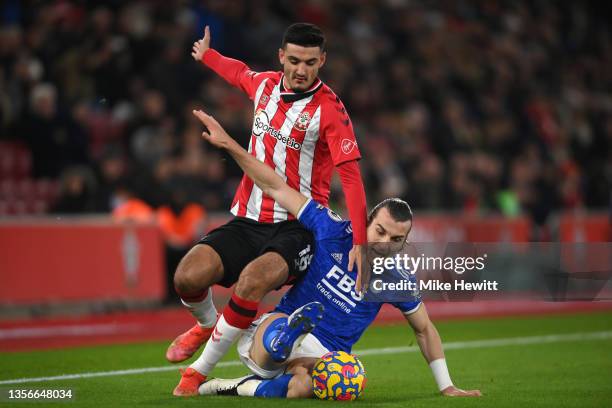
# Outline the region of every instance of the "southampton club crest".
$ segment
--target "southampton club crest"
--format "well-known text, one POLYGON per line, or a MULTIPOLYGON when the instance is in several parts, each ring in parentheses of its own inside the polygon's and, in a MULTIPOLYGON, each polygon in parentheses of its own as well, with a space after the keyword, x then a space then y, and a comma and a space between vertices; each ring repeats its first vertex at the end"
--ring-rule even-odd
POLYGON ((269 96, 265 94, 263 94, 260 99, 259 101, 259 105, 265 107, 267 103, 269 100, 269 96))
POLYGON ((298 117, 298 118, 294 124, 294 128, 297 130, 302 131, 306 131, 311 120, 311 115, 307 112, 302 112, 298 117))

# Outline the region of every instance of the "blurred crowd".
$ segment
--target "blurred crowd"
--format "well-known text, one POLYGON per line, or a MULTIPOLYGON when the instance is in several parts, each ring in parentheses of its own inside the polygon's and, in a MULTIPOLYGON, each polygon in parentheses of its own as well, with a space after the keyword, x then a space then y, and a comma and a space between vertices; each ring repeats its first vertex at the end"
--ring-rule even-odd
MULTIPOLYGON (((249 1, 29 1, 5 0, 0 7, 0 105, 2 128, 0 141, 24 144, 32 155, 31 178, 58 181, 60 192, 47 211, 59 213, 109 212, 134 197, 153 209, 163 207, 177 215, 194 203, 209 211, 227 211, 241 173, 233 162, 200 140, 201 126, 193 120, 190 112, 195 106, 212 112, 234 137, 246 144, 252 121, 251 101, 190 57, 191 45, 207 23, 212 29, 212 46, 225 55, 243 60, 256 70, 280 69, 276 54, 285 27, 294 21, 310 21, 326 32, 328 59, 320 75, 343 100, 352 118, 363 157, 361 164, 370 205, 388 196, 404 197, 416 209, 449 210, 465 213, 527 214, 542 224, 552 211, 608 207, 612 174, 612 30, 604 5, 593 2, 359 0, 249 1)), ((335 205, 342 206, 338 183, 333 194, 335 205)))

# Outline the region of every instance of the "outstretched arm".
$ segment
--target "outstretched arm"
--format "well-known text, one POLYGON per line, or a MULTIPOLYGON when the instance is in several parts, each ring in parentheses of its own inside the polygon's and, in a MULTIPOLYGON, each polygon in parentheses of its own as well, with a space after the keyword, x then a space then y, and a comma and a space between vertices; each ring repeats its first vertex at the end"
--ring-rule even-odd
POLYGON ((200 110, 194 110, 193 113, 206 127, 208 131, 203 132, 202 137, 215 146, 226 150, 236 161, 243 170, 264 193, 273 199, 295 216, 296 216, 304 204, 307 202, 308 198, 287 185, 283 179, 271 168, 258 160, 250 154, 228 135, 218 122, 214 118, 200 110))
POLYGON ((246 64, 241 61, 223 56, 218 52, 210 47, 211 38, 210 29, 206 26, 204 32, 204 37, 193 43, 192 53, 192 57, 197 61, 201 62, 207 66, 233 86, 238 88, 245 92, 252 100, 255 96, 257 88, 263 80, 274 74, 270 72, 264 72, 260 73, 251 70, 246 64))
POLYGON ((353 231, 353 247, 349 254, 348 270, 352 271, 356 264, 357 267, 356 289, 359 294, 364 290, 362 278, 362 260, 363 246, 367 244, 367 213, 365 192, 358 162, 361 156, 357 144, 352 123, 344 106, 337 96, 322 104, 321 119, 321 128, 329 147, 333 162, 339 174, 353 231))
POLYGON ((362 272, 362 261, 363 245, 367 243, 366 236, 366 225, 367 213, 365 192, 359 167, 357 159, 341 163, 336 167, 340 178, 345 197, 346 206, 347 206, 353 230, 354 241, 354 245, 349 254, 348 270, 352 272, 354 265, 357 265, 357 275, 356 288, 359 293, 366 289, 363 285, 362 272))
POLYGON ((413 329, 415 333, 418 344, 424 357, 432 370, 436 382, 441 393, 446 396, 481 396, 480 390, 469 390, 465 391, 455 387, 450 378, 443 350, 441 339, 437 330, 429 318, 424 304, 422 304, 417 311, 406 316, 406 318, 413 329))

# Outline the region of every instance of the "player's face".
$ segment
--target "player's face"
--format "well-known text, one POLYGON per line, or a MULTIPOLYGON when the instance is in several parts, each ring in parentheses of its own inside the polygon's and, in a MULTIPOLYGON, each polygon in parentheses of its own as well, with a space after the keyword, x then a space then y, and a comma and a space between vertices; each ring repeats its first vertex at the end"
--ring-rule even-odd
POLYGON ((279 59, 283 67, 285 78, 285 86, 295 92, 303 92, 309 89, 317 78, 319 70, 325 62, 326 53, 321 51, 320 47, 305 47, 289 43, 283 48, 279 49, 279 59))
POLYGON ((367 229, 367 235, 369 247, 379 256, 388 256, 398 252, 402 249, 412 225, 412 221, 406 221, 402 222, 394 220, 387 208, 381 208, 376 215, 367 229))

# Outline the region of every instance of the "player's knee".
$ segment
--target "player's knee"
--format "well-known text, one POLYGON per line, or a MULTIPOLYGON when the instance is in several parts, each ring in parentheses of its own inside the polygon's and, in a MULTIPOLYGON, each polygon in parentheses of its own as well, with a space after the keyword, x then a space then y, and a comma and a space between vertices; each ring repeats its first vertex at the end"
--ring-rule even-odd
POLYGON ((265 281, 265 277, 261 276, 260 273, 244 268, 246 269, 241 274, 236 284, 235 293, 242 298, 254 301, 258 301, 262 299, 268 291, 268 285, 265 281))
POLYGON ((177 269, 174 278, 174 285, 176 290, 179 295, 183 296, 194 292, 199 290, 204 289, 201 283, 194 274, 189 273, 189 271, 177 269))
POLYGON ((310 398, 312 395, 312 383, 311 376, 307 373, 301 373, 293 376, 288 385, 287 398, 310 398))
POLYGON ((288 274, 288 269, 283 260, 281 264, 278 262, 273 263, 269 262, 272 256, 267 254, 246 265, 241 273, 236 285, 235 292, 237 295, 248 300, 259 301, 271 290, 282 285, 287 280, 288 274))
POLYGON ((174 275, 174 284, 176 289, 179 294, 190 294, 208 288, 221 279, 222 271, 222 267, 220 263, 220 259, 216 259, 210 252, 215 252, 202 245, 198 245, 190 250, 181 260, 174 275))

